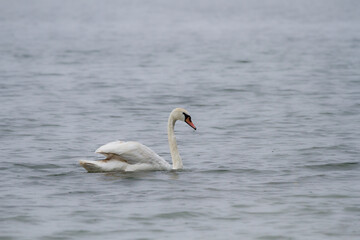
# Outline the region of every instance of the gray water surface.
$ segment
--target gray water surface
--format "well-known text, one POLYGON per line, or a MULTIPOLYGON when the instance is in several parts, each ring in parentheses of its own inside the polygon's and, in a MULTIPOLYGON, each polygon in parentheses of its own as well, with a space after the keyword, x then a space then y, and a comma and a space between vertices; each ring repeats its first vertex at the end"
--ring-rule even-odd
POLYGON ((167 1, 163 0, 147 1, 0 1, 0 239, 360 239, 360 2, 355 0, 334 1, 237 1, 233 0, 167 1), (190 112, 197 131, 180 122, 176 126, 176 134, 185 170, 129 173, 88 173, 77 164, 80 159, 101 159, 93 152, 101 145, 114 140, 139 140, 170 162, 166 131, 168 114, 174 107, 184 107, 190 112))

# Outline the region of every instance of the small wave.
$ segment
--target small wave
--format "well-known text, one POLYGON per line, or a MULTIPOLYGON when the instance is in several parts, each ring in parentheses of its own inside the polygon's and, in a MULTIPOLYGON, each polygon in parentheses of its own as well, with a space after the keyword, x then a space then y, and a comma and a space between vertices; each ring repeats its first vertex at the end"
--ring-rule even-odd
POLYGON ((233 61, 236 63, 242 64, 251 63, 251 61, 249 60, 242 60, 241 59, 233 61))
POLYGON ((16 215, 18 216, 6 217, 1 219, 1 221, 6 222, 10 222, 15 221, 13 222, 28 223, 34 223, 35 221, 35 219, 34 218, 27 215, 16 215))
POLYGON ((257 239, 266 240, 278 240, 285 239, 289 239, 289 237, 288 236, 276 235, 263 235, 265 236, 261 236, 257 239))
POLYGON ((77 54, 75 55, 79 54, 88 55, 100 53, 103 51, 100 49, 87 49, 83 50, 75 49, 69 49, 64 51, 66 52, 64 53, 69 54, 77 54))
POLYGON ((203 170, 198 172, 203 173, 245 173, 260 174, 269 173, 273 173, 276 171, 270 170, 262 170, 250 168, 232 169, 228 168, 230 169, 219 169, 203 170))
POLYGON ((322 151, 327 150, 345 150, 349 147, 347 145, 343 144, 337 144, 339 145, 322 146, 316 146, 304 148, 299 149, 299 151, 304 152, 322 151))
POLYGON ((54 72, 33 72, 33 74, 32 72, 33 76, 44 77, 52 77, 63 76, 63 74, 62 73, 54 72))
POLYGON ((61 166, 54 164, 40 164, 24 163, 14 163, 14 167, 22 167, 26 168, 42 170, 43 169, 48 169, 61 168, 61 166))
POLYGON ((213 218, 213 219, 221 221, 237 221, 242 220, 242 217, 238 216, 240 217, 217 217, 213 218))
POLYGON ((306 165, 303 167, 316 170, 352 170, 359 167, 359 162, 344 162, 340 163, 328 163, 324 164, 306 165))
POLYGON ((18 54, 20 53, 16 53, 13 55, 15 58, 22 59, 27 59, 34 58, 34 55, 25 53, 18 54))
POLYGON ((229 92, 227 93, 238 92, 246 92, 246 90, 237 88, 225 88, 221 90, 224 92, 229 92))
POLYGON ((46 175, 46 177, 59 177, 68 176, 72 176, 76 173, 78 172, 72 171, 64 171, 66 172, 55 173, 46 175))
POLYGON ((300 198, 319 198, 334 199, 351 198, 358 198, 355 196, 346 195, 338 194, 326 194, 322 195, 318 194, 296 194, 291 196, 291 197, 300 198))
POLYGON ((203 216, 204 214, 197 212, 181 211, 176 212, 164 213, 163 213, 155 215, 154 217, 157 218, 167 219, 184 218, 194 218, 203 216))
POLYGON ((345 207, 344 210, 350 212, 360 212, 360 207, 352 206, 348 207, 345 207))
POLYGON ((291 184, 291 185, 295 183, 294 181, 269 181, 271 182, 267 182, 264 184, 273 185, 287 185, 291 184))
POLYGON ((99 191, 86 190, 82 191, 81 190, 79 191, 65 191, 49 194, 48 197, 57 197, 66 195, 70 196, 71 195, 90 195, 88 196, 92 195, 99 194, 99 191))
POLYGON ((253 205, 247 204, 236 204, 232 205, 232 207, 237 208, 248 208, 253 207, 253 205))

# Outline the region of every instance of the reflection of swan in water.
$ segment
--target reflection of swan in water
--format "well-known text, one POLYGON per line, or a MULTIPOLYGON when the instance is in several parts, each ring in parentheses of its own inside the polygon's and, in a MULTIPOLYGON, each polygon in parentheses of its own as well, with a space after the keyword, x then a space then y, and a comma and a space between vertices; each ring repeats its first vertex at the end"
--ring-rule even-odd
MULTIPOLYGON (((153 177, 152 172, 150 171, 126 171, 128 172, 120 171, 112 171, 108 172, 104 172, 104 176, 103 174, 104 179, 108 181, 112 181, 122 179, 145 179, 149 177, 153 177)), ((179 178, 179 172, 177 171, 169 171, 165 173, 167 174, 165 175, 161 175, 161 176, 169 179, 170 180, 178 180, 179 178)))
POLYGON ((175 122, 179 120, 183 121, 196 130, 195 126, 192 122, 189 114, 185 109, 179 108, 175 108, 171 113, 168 120, 168 138, 171 156, 172 158, 172 166, 148 147, 138 142, 127 142, 119 141, 111 142, 102 146, 96 150, 96 153, 100 153, 106 156, 106 159, 97 161, 85 160, 80 160, 80 165, 84 167, 89 172, 127 171, 156 170, 182 169, 183 165, 177 146, 174 130, 175 122))

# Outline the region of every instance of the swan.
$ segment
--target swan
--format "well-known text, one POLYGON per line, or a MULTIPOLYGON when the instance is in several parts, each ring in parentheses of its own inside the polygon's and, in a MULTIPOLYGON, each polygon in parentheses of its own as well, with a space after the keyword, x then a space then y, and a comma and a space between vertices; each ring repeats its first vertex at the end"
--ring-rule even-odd
POLYGON ((178 149, 174 132, 175 121, 179 120, 185 122, 196 131, 196 126, 192 123, 190 114, 184 108, 175 108, 170 114, 168 121, 168 125, 167 129, 169 146, 172 160, 172 165, 171 165, 161 157, 148 147, 138 142, 130 141, 116 141, 108 143, 98 148, 95 152, 106 156, 105 160, 80 160, 79 164, 89 172, 98 172, 121 171, 128 172, 150 170, 169 170, 173 169, 175 170, 184 168, 178 149))

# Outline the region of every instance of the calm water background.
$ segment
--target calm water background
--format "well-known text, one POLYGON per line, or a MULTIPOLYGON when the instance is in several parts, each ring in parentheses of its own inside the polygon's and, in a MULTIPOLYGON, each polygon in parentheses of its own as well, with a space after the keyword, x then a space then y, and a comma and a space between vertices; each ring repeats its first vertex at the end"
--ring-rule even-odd
POLYGON ((356 0, 342 1, 234 1, 160 1, 0 1, 0 239, 360 239, 360 2, 356 0), (181 122, 175 127, 185 170, 176 172, 160 172, 89 174, 77 164, 79 159, 100 159, 93 152, 99 146, 113 140, 137 140, 149 146, 170 161, 166 132, 167 116, 174 107, 184 107, 189 110, 199 131, 194 131, 181 122))

